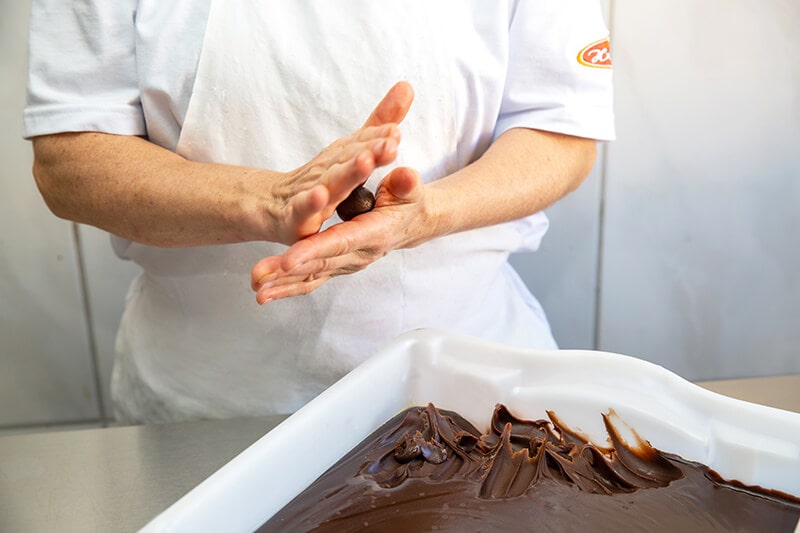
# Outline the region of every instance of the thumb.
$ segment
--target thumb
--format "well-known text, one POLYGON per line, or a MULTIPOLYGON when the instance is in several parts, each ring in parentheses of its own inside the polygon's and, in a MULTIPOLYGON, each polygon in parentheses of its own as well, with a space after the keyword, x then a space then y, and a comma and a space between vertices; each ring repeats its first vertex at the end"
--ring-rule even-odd
POLYGON ((418 200, 422 193, 422 181, 418 172, 411 168, 407 167, 398 167, 390 172, 383 180, 383 186, 392 198, 406 202, 412 202, 418 200))
POLYGON ((400 81, 392 87, 374 109, 364 124, 364 127, 373 126, 378 126, 388 123, 400 123, 405 117, 412 104, 414 97, 414 92, 410 83, 406 81, 400 81))

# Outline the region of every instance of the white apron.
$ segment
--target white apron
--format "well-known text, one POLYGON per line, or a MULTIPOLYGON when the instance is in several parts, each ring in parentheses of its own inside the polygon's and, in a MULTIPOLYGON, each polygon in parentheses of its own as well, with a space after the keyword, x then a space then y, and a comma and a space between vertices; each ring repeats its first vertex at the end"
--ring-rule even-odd
MULTIPOLYGON (((249 285, 250 268, 261 258, 283 252, 285 246, 263 242, 181 249, 164 249, 133 243, 126 254, 145 269, 131 291, 119 333, 112 391, 120 420, 152 422, 293 412, 395 337, 414 328, 437 327, 521 346, 551 348, 556 347, 540 307, 507 264, 508 253, 520 247, 521 235, 509 223, 437 239, 411 250, 395 251, 357 274, 335 278, 308 296, 276 301, 259 308, 249 285)), ((456 171, 458 131, 454 103, 453 33, 459 24, 471 24, 469 17, 447 9, 449 2, 407 1, 348 2, 243 0, 235 2, 213 1, 195 85, 177 151, 187 159, 286 170, 301 166, 332 141, 358 128, 388 89, 401 78, 412 82, 417 97, 401 128, 403 136, 396 165, 416 167, 426 183, 456 171)), ((378 169, 366 185, 373 190, 389 169, 378 169)))

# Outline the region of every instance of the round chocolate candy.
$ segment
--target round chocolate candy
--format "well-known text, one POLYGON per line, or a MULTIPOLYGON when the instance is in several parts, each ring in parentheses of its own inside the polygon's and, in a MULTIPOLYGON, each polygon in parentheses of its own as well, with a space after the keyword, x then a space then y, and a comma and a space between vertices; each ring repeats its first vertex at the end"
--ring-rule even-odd
POLYGON ((361 214, 371 211, 375 204, 375 198, 372 192, 361 185, 352 191, 348 197, 337 206, 336 211, 339 216, 343 221, 347 221, 361 214))

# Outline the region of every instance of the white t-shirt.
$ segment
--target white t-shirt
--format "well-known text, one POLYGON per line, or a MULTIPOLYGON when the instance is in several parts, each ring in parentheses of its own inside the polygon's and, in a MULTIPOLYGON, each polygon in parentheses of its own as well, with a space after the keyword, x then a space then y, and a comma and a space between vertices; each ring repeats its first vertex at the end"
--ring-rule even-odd
MULTIPOLYGON (((32 0, 28 95, 24 116, 24 137, 71 131, 90 131, 145 136, 157 144, 174 151, 188 106, 211 0, 124 0, 72 3, 55 0, 32 0)), ((613 103, 611 69, 586 67, 577 58, 583 48, 608 36, 598 0, 513 0, 508 35, 493 35, 490 28, 481 28, 481 12, 501 8, 501 0, 474 0, 475 31, 486 31, 485 49, 463 49, 461 69, 471 74, 472 87, 465 84, 455 96, 458 116, 459 154, 464 154, 461 164, 466 164, 484 150, 492 138, 513 127, 528 127, 602 140, 614 139, 613 103), (496 55, 509 51, 504 70, 497 70, 496 55), (503 100, 494 102, 484 97, 497 93, 503 100)))

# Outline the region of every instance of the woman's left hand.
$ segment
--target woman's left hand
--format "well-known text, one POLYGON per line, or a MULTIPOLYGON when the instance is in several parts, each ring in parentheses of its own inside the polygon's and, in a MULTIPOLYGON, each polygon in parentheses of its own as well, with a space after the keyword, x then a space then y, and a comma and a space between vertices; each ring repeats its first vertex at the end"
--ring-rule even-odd
POLYGON ((591 170, 596 154, 595 141, 557 133, 523 128, 512 128, 497 138, 480 158, 455 172, 422 186, 419 173, 403 166, 389 173, 378 188, 375 208, 369 212, 296 242, 284 254, 260 260, 252 270, 252 286, 261 304, 275 299, 310 293, 334 276, 357 272, 395 249, 410 248, 440 236, 515 220, 540 211, 576 188, 591 170))
POLYGON ((307 294, 318 288, 333 277, 358 272, 395 249, 412 247, 430 238, 436 232, 431 227, 426 202, 425 191, 418 172, 406 167, 399 167, 390 172, 379 185, 374 209, 297 242, 281 255, 268 257, 258 262, 251 271, 252 288, 257 294, 257 303, 263 304, 273 300, 307 294))

